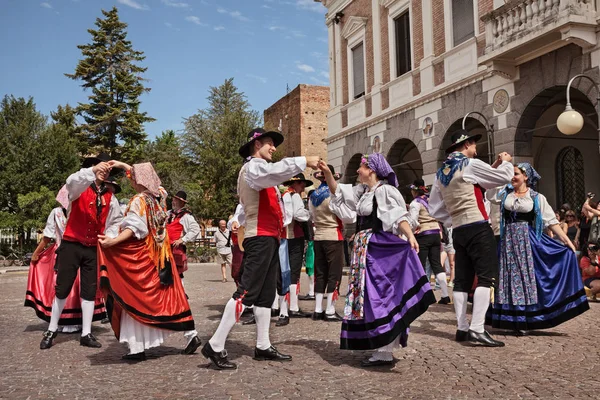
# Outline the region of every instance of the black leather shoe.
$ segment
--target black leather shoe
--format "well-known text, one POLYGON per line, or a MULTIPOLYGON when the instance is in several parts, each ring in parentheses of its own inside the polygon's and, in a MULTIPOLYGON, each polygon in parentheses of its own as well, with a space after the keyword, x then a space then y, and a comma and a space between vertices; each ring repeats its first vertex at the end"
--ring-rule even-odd
POLYGON ((322 312, 313 312, 311 319, 315 321, 320 320, 324 320, 325 318, 325 313, 324 311, 322 312))
POLYGON ((455 341, 458 342, 465 342, 469 340, 469 332, 467 331, 457 330, 456 332, 455 341))
POLYGON ((122 358, 123 360, 130 361, 136 361, 134 362, 144 361, 146 360, 146 356, 145 352, 140 352, 142 353, 127 354, 123 355, 122 358))
POLYGON ((479 344, 488 347, 504 347, 505 345, 504 343, 493 339, 486 330, 482 333, 478 333, 470 330, 468 332, 469 337, 469 341, 472 343, 479 344))
POLYGON ((450 297, 446 296, 448 297, 443 297, 436 303, 439 304, 443 305, 447 305, 451 304, 451 300, 450 297))
POLYGON ((343 321, 343 317, 341 317, 337 312, 333 314, 325 314, 324 316, 324 320, 330 322, 339 322, 343 321))
POLYGON ((289 317, 285 316, 280 316, 278 320, 275 325, 279 327, 280 326, 284 326, 289 324, 289 317))
POLYGON ((288 313, 290 318, 308 318, 313 314, 305 312, 301 310, 295 311, 290 310, 288 313))
POLYGON ((254 360, 263 361, 267 360, 268 361, 291 361, 293 356, 283 354, 278 351, 275 347, 272 346, 267 349, 262 350, 255 348, 254 360))
POLYGON ((275 317, 279 316, 279 309, 271 309, 271 317, 275 317))
POLYGON ((366 359, 362 361, 361 362, 361 366, 364 367, 385 366, 390 366, 394 364, 394 360, 389 361, 383 360, 374 360, 366 359))
POLYGON ((242 325, 249 325, 256 324, 256 321, 254 315, 251 316, 251 317, 246 320, 242 322, 242 325))
POLYGON ((229 361, 227 357, 227 351, 223 350, 220 352, 215 352, 207 341, 201 350, 201 354, 206 358, 210 359, 218 369, 237 369, 237 365, 234 363, 229 361))
POLYGON ((57 332, 54 332, 48 330, 44 332, 43 338, 40 344, 40 349, 47 349, 51 347, 53 343, 53 339, 57 336, 57 332))
POLYGON ((253 308, 245 307, 244 310, 241 315, 242 317, 245 316, 253 315, 253 308))
POLYGON ((183 354, 190 355, 194 353, 198 348, 201 344, 201 341, 198 336, 194 336, 191 340, 186 347, 181 353, 183 354))
POLYGON ((515 330, 515 335, 520 337, 523 336, 527 336, 529 335, 529 331, 525 330, 515 330))
POLYGON ((82 346, 94 348, 101 348, 102 344, 95 338, 95 336, 90 333, 88 335, 80 337, 80 345, 82 346))
POLYGON ((300 300, 316 300, 315 295, 305 294, 307 295, 299 295, 298 298, 300 300))

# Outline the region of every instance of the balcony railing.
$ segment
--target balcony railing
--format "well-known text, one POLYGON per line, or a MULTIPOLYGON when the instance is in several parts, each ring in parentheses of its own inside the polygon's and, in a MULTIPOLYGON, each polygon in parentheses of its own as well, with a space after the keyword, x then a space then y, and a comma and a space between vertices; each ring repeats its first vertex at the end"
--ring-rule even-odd
POLYGON ((570 40, 583 47, 588 47, 596 45, 596 12, 594 0, 510 0, 506 4, 481 17, 485 24, 486 40, 485 55, 480 59, 480 63, 497 60, 517 59, 523 56, 533 48, 551 47, 553 43, 563 41, 563 43, 554 43, 558 46, 564 45, 566 41, 570 40))

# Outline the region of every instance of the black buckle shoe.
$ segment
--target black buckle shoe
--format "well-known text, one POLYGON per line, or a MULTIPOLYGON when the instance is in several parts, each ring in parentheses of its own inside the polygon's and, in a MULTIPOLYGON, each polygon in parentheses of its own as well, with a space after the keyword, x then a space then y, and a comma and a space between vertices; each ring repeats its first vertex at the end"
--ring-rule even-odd
POLYGON ((275 325, 278 327, 280 326, 284 326, 289 324, 289 317, 287 316, 280 316, 278 320, 275 325))
POLYGON ((206 358, 210 359, 213 363, 218 369, 237 369, 237 365, 234 363, 229 361, 227 357, 228 355, 226 350, 222 350, 221 352, 215 352, 207 341, 201 350, 201 354, 206 358))
POLYGON ((80 338, 80 345, 82 346, 94 348, 101 348, 102 344, 98 341, 96 337, 90 333, 86 335, 81 337, 80 338))
POLYGON ((336 312, 333 314, 325 314, 324 316, 324 320, 328 322, 339 322, 343 321, 343 317, 342 317, 336 312))
POLYGON ((479 344, 488 347, 504 347, 505 345, 504 343, 496 340, 491 337, 485 329, 483 333, 478 333, 469 329, 468 333, 470 342, 475 344, 479 344))
POLYGON ((254 315, 251 316, 251 317, 246 320, 242 322, 242 325, 251 325, 256 324, 256 321, 254 315))
POLYGON ((263 350, 255 348, 254 360, 261 361, 291 361, 293 356, 283 354, 278 351, 275 347, 271 346, 267 349, 263 350))
POLYGON ((307 295, 299 295, 298 298, 300 300, 314 300, 316 299, 315 295, 305 294, 307 295))
POLYGON ((147 360, 146 359, 146 355, 145 352, 140 352, 142 353, 127 354, 123 355, 122 358, 123 360, 130 361, 138 362, 147 360))
POLYGON ((390 366, 394 364, 394 360, 371 360, 370 358, 362 361, 361 362, 361 366, 364 367, 387 366, 390 366))
POLYGON ((191 340, 186 347, 181 353, 183 354, 190 355, 194 353, 198 348, 201 344, 201 341, 197 335, 191 339, 191 340))
POLYGON ((325 313, 324 311, 322 312, 313 312, 311 319, 314 321, 320 320, 324 320, 325 318, 325 313))
POLYGON ((40 345, 40 349, 47 349, 51 347, 53 343, 53 339, 57 336, 57 331, 53 331, 55 332, 48 330, 44 332, 42 341, 41 341, 40 345))
POLYGON ((465 342, 469 340, 469 332, 467 331, 458 330, 456 331, 455 340, 457 342, 465 342))
POLYGON ((313 314, 305 312, 299 309, 298 311, 294 311, 290 310, 288 313, 290 318, 309 318, 313 314))
POLYGON ((442 297, 437 303, 437 304, 446 305, 452 304, 451 300, 449 296, 445 297, 442 297))

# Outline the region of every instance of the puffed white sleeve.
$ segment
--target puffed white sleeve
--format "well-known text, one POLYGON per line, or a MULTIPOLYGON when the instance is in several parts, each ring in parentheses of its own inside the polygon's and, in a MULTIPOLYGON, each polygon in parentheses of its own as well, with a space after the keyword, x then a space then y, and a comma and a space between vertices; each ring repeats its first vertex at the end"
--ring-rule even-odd
POLYGON ((200 227, 194 217, 190 214, 185 214, 180 220, 180 222, 184 228, 185 235, 181 239, 184 243, 191 242, 195 241, 200 232, 200 227))
POLYGON ((553 225, 557 225, 559 222, 557 219, 554 211, 543 194, 538 194, 538 199, 543 222, 544 224, 544 228, 546 228, 553 225))
POLYGON ((331 197, 329 205, 330 210, 344 223, 352 223, 356 222, 357 213, 356 213, 358 201, 365 190, 364 185, 358 185, 353 187, 351 184, 339 184, 338 182, 336 192, 331 197))
POLYGON ((237 204, 235 212, 232 218, 228 221, 227 225, 227 229, 231 231, 233 222, 237 222, 239 227, 240 226, 244 226, 245 224, 245 214, 244 209, 242 204, 237 204))
POLYGON ((52 210, 47 219, 47 221, 43 232, 43 236, 52 239, 56 239, 56 228, 55 215, 57 211, 62 213, 62 210, 56 208, 52 210))
POLYGON ((121 225, 123 218, 123 214, 119 203, 115 196, 111 196, 110 207, 106 222, 105 229, 105 235, 109 237, 114 238, 118 236, 119 232, 119 226, 121 225))
POLYGON ((305 222, 309 220, 310 216, 309 211, 305 208, 303 200, 299 194, 294 194, 296 195, 291 196, 292 200, 293 210, 293 217, 295 221, 301 222, 305 222))
POLYGON ((377 216, 382 222, 383 230, 397 235, 401 233, 398 227, 399 227, 400 222, 405 221, 410 224, 408 211, 404 200, 400 192, 394 187, 390 185, 383 185, 375 190, 375 195, 377 202, 377 216))
POLYGON ((435 219, 440 222, 447 227, 452 227, 452 219, 446 208, 441 191, 438 186, 440 181, 436 180, 433 185, 431 193, 429 198, 430 214, 435 219))
POLYGON ((470 183, 479 185, 485 189, 490 189, 510 183, 514 175, 514 167, 512 163, 504 161, 496 168, 491 167, 490 165, 476 158, 470 160, 468 165, 463 169, 463 179, 470 183))
POLYGON ((145 238, 149 233, 145 211, 142 209, 141 202, 139 197, 135 197, 129 206, 129 210, 123 219, 121 226, 121 230, 129 229, 132 230, 136 238, 141 240, 145 238))
POLYGON ((93 171, 92 172, 93 167, 88 168, 83 168, 69 176, 66 181, 66 189, 67 187, 69 201, 74 201, 95 181, 96 177, 93 171))
POLYGON ((293 206, 292 197, 289 192, 286 192, 282 197, 283 208, 282 206, 283 213, 283 227, 287 227, 292 221, 294 213, 293 206))
POLYGON ((420 226, 418 219, 419 214, 420 210, 421 204, 416 201, 412 201, 409 206, 409 219, 408 221, 413 231, 420 226))
POLYGON ((500 186, 498 187, 486 190, 485 197, 490 203, 496 205, 500 205, 502 201, 502 197, 501 194, 505 188, 507 186, 500 186))
POLYGON ((253 189, 258 191, 278 185, 290 178, 306 169, 306 157, 289 157, 275 163, 269 163, 263 160, 253 159, 247 164, 246 183, 253 189))

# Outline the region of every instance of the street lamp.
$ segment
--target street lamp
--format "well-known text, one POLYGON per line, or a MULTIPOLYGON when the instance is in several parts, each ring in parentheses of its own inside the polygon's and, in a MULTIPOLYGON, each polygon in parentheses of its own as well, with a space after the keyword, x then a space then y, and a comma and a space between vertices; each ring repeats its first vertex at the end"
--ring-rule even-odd
POLYGON ((600 110, 597 109, 600 107, 600 88, 594 79, 584 74, 578 74, 571 78, 567 85, 566 94, 566 99, 567 101, 565 109, 559 116, 557 120, 557 127, 560 132, 566 135, 573 135, 579 132, 582 128, 584 124, 583 116, 577 111, 572 108, 570 101, 570 88, 574 80, 580 78, 585 78, 592 82, 597 91, 597 98, 596 109, 598 120, 598 124, 597 128, 599 137, 599 147, 600 145, 600 110))
POLYGON ((488 153, 489 163, 492 164, 494 159, 493 151, 495 148, 493 141, 494 125, 489 123, 489 122, 485 116, 479 112, 473 111, 468 113, 463 117, 462 124, 462 129, 465 131, 466 121, 470 114, 475 114, 481 117, 485 121, 485 125, 487 136, 488 153))

